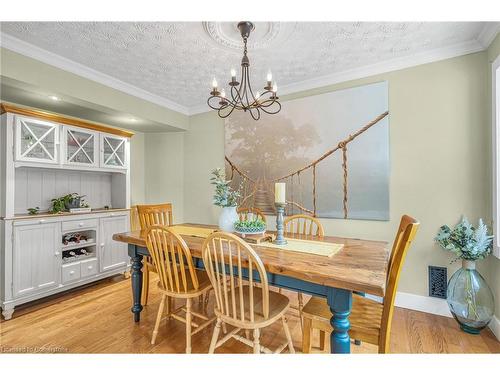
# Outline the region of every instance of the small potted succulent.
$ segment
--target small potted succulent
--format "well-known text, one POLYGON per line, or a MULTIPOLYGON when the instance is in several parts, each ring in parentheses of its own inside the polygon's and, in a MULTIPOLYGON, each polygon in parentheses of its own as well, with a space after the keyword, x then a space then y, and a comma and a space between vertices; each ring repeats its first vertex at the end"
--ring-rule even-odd
POLYGON ((456 258, 452 262, 462 258, 462 267, 453 274, 449 281, 447 291, 447 302, 452 314, 459 324, 462 330, 469 333, 478 334, 480 330, 487 326, 494 314, 494 303, 492 291, 476 269, 476 261, 487 257, 491 253, 493 236, 489 235, 487 227, 480 218, 477 229, 473 227, 464 216, 461 221, 452 229, 445 225, 440 228, 435 240, 441 247, 455 254, 456 258))
POLYGON ((259 218, 254 218, 256 219, 241 221, 236 221, 234 224, 235 231, 243 236, 253 234, 264 234, 266 230, 266 224, 263 220, 259 218))
POLYGON ((224 171, 220 168, 218 168, 212 171, 212 176, 210 179, 212 185, 215 185, 215 193, 213 199, 214 205, 222 207, 222 211, 219 217, 219 228, 224 231, 229 232, 234 232, 234 224, 238 219, 239 217, 236 210, 237 205, 237 201, 240 196, 239 192, 232 189, 230 185, 231 181, 230 180, 226 180, 224 171))

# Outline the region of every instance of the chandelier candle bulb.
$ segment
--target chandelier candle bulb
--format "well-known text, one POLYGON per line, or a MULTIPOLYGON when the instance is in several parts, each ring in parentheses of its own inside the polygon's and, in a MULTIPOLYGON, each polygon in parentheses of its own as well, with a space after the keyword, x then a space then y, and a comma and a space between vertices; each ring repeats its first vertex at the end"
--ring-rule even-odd
POLYGON ((233 67, 231 70, 231 76, 233 80, 236 78, 236 71, 233 67))
POLYGON ((275 94, 277 91, 277 84, 276 81, 273 85, 272 90, 275 94))
POLYGON ((268 86, 270 86, 272 81, 272 74, 270 70, 267 74, 267 82, 268 86))
POLYGON ((214 78, 212 82, 212 86, 214 90, 217 89, 217 84, 218 86, 216 79, 214 78))
POLYGON ((285 204, 286 202, 286 184, 284 183, 275 183, 275 203, 285 204))

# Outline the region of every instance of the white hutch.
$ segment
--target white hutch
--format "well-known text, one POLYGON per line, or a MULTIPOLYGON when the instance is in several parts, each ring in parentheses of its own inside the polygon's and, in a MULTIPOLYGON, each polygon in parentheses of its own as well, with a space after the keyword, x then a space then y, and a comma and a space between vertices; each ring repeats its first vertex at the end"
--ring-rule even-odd
POLYGON ((0 115, 0 305, 5 319, 11 319, 15 306, 126 271, 129 264, 126 245, 112 240, 113 233, 128 231, 129 225, 129 194, 130 190, 129 141, 133 133, 46 112, 2 104, 0 115), (50 214, 51 199, 70 193, 82 195, 91 208, 91 212, 50 214), (73 242, 66 240, 72 236, 84 236, 85 240, 73 242), (39 213, 32 215, 28 214, 28 208, 40 207, 39 213))

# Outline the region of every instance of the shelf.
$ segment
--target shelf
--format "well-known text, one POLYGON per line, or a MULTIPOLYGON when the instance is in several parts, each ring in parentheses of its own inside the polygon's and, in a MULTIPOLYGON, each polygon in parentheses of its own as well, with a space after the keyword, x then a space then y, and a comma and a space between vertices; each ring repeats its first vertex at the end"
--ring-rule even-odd
POLYGON ((66 262, 63 257, 62 264, 63 265, 71 264, 75 263, 88 260, 96 260, 97 262, 97 258, 95 254, 91 254, 91 255, 75 257, 75 259, 68 258, 64 258, 67 259, 72 259, 70 260, 66 260, 66 262))
POLYGON ((79 243, 78 244, 70 245, 62 245, 62 251, 70 250, 75 249, 94 246, 96 245, 96 242, 94 241, 91 242, 79 243))
POLYGON ((0 216, 0 219, 9 220, 29 219, 46 218, 54 218, 68 216, 79 216, 97 214, 110 213, 112 217, 114 213, 118 214, 124 211, 128 211, 131 209, 125 208, 113 208, 107 209, 101 208, 91 209, 91 212, 81 213, 76 213, 64 212, 53 214, 46 212, 42 212, 34 215, 24 214, 15 214, 14 217, 2 218, 0 216))

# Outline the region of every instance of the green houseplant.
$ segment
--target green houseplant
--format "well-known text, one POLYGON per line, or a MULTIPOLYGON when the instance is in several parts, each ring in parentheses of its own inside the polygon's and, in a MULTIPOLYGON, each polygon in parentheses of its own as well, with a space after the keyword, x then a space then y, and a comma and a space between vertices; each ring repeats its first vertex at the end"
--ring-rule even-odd
POLYGON ((446 225, 440 228, 435 240, 442 248, 453 253, 457 256, 452 262, 462 258, 462 268, 456 271, 449 280, 447 291, 447 302, 452 314, 464 331, 475 334, 488 325, 494 313, 494 302, 491 290, 476 268, 476 261, 485 258, 491 253, 493 236, 489 235, 487 227, 480 218, 477 228, 473 227, 464 216, 461 221, 452 229, 446 225))
POLYGON ((215 192, 213 198, 213 204, 217 206, 222 207, 222 211, 219 217, 219 228, 224 231, 229 232, 234 232, 234 224, 238 219, 238 215, 236 209, 238 200, 240 196, 239 191, 233 190, 230 185, 231 181, 226 179, 225 173, 220 167, 211 171, 212 177, 210 178, 211 184, 215 186, 215 192))
POLYGON ((88 207, 88 204, 82 199, 86 196, 79 195, 76 193, 71 193, 57 198, 51 199, 52 207, 49 213, 58 213, 62 212, 67 211, 71 208, 88 207))
POLYGON ((234 223, 234 227, 237 232, 246 234, 261 233, 265 232, 266 228, 266 224, 263 220, 259 218, 256 218, 252 220, 241 221, 237 221, 234 223))

